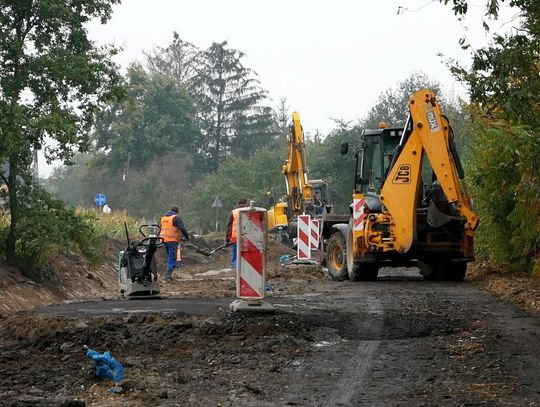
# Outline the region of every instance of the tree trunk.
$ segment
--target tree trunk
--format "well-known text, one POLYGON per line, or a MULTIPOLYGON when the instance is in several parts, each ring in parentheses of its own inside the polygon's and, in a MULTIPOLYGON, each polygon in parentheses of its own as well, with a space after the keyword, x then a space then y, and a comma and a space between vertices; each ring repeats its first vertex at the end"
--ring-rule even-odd
POLYGON ((17 185, 16 181, 17 179, 17 168, 15 163, 16 158, 10 156, 9 161, 9 169, 8 182, 7 184, 9 200, 10 216, 10 228, 6 240, 6 259, 9 265, 13 266, 17 266, 16 243, 16 230, 18 222, 18 208, 17 185))

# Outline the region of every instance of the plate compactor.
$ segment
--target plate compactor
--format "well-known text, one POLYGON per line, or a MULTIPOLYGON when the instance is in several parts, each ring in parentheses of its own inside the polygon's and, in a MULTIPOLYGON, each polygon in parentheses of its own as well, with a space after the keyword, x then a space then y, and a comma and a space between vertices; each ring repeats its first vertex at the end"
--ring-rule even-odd
POLYGON ((146 298, 159 296, 160 291, 159 276, 157 268, 155 255, 157 248, 162 246, 163 238, 159 236, 160 232, 160 225, 156 224, 144 224, 139 227, 139 231, 143 237, 141 240, 136 240, 130 241, 126 223, 125 228, 128 245, 125 250, 119 251, 118 268, 118 284, 120 296, 127 299, 132 298, 146 298))

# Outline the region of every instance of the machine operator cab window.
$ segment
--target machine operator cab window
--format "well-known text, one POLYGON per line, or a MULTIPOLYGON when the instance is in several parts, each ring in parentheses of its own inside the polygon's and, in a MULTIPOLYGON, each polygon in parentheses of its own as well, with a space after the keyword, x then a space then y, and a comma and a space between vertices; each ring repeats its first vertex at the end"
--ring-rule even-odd
POLYGON ((362 131, 362 148, 357 151, 355 186, 355 191, 367 195, 376 196, 379 194, 386 177, 390 169, 394 154, 402 133, 402 129, 386 129, 366 130, 362 131))
POLYGON ((317 179, 315 180, 310 180, 313 190, 313 203, 316 214, 322 214, 329 211, 329 205, 330 199, 329 195, 330 193, 328 188, 327 183, 322 180, 317 179))

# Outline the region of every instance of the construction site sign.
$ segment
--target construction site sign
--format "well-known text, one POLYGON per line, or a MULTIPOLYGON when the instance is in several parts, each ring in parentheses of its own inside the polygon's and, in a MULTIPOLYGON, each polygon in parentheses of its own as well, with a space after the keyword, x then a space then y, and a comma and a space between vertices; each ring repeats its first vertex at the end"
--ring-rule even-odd
POLYGON ((214 202, 213 200, 212 208, 222 208, 223 206, 221 199, 219 197, 215 197, 214 202))
POLYGON ((318 250, 319 248, 319 243, 320 230, 319 232, 320 221, 318 220, 313 219, 312 221, 311 219, 310 230, 310 234, 311 234, 310 238, 311 250, 318 250))
POLYGON ((239 212, 238 227, 237 234, 238 238, 237 245, 238 254, 237 267, 237 296, 242 299, 260 299, 264 298, 265 291, 266 271, 267 220, 266 208, 241 208, 239 212))
POLYGON ((309 260, 311 257, 311 219, 310 215, 300 215, 296 218, 298 219, 297 234, 298 239, 297 242, 297 260, 309 260))

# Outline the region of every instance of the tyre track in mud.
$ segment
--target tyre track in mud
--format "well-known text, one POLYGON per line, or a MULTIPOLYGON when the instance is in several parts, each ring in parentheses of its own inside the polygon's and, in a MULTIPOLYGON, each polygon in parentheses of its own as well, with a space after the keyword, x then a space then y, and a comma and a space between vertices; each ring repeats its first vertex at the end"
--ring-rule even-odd
MULTIPOLYGON (((349 406, 354 395, 357 391, 358 387, 362 386, 364 379, 370 368, 372 360, 378 349, 381 341, 377 339, 360 342, 351 356, 343 373, 335 385, 335 389, 327 400, 328 406, 349 406)), ((369 336, 376 338, 380 336, 384 323, 384 311, 380 299, 369 296, 366 300, 366 308, 369 321, 369 336)))

